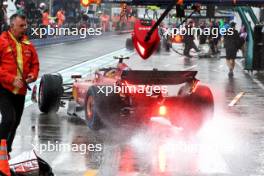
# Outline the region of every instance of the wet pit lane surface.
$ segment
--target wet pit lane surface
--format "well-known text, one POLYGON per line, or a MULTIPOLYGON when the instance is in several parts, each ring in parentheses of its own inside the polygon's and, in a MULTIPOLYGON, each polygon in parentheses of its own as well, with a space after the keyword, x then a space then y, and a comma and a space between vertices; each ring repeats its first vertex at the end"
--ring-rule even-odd
POLYGON ((133 69, 151 69, 155 67, 161 70, 199 70, 197 78, 211 87, 215 100, 215 109, 214 118, 203 126, 197 134, 191 137, 186 137, 180 129, 170 125, 165 119, 154 119, 148 124, 142 126, 123 123, 118 127, 104 129, 97 131, 91 131, 83 121, 67 115, 66 108, 61 108, 57 114, 42 115, 35 104, 30 106, 25 110, 22 121, 15 140, 12 157, 17 155, 23 151, 27 151, 35 147, 37 153, 51 165, 56 175, 82 176, 84 175, 115 176, 138 175, 164 176, 193 175, 239 175, 243 176, 250 175, 255 176, 264 174, 264 148, 263 89, 238 66, 236 67, 234 79, 228 78, 225 60, 217 58, 203 59, 193 58, 187 59, 172 52, 154 56, 146 62, 135 55, 127 62, 133 69), (229 106, 233 99, 240 93, 244 94, 234 106, 229 106), (45 148, 50 145, 49 149, 45 148))

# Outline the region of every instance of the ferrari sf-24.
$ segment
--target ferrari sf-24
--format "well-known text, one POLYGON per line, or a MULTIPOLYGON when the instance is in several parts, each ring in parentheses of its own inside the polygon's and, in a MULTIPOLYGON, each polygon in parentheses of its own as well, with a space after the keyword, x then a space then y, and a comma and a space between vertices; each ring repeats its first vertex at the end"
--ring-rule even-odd
POLYGON ((114 57, 119 60, 116 67, 102 68, 94 72, 94 76, 85 78, 80 75, 72 75, 73 82, 68 84, 64 84, 62 76, 58 74, 46 74, 42 76, 40 83, 39 88, 35 86, 32 95, 32 100, 38 102, 39 110, 44 113, 57 112, 61 106, 63 108, 68 100, 68 114, 72 116, 77 116, 84 119, 87 123, 88 127, 94 130, 98 130, 110 124, 119 124, 118 122, 128 118, 125 122, 129 122, 133 121, 142 124, 148 123, 152 117, 160 117, 165 118, 170 121, 172 125, 179 127, 187 131, 196 131, 201 128, 204 122, 213 116, 214 106, 214 102, 212 93, 208 86, 202 85, 199 80, 195 78, 197 71, 163 71, 155 69, 151 70, 133 70, 127 65, 123 61, 129 57, 114 57), (174 96, 170 96, 162 89, 158 90, 157 87, 164 88, 164 86, 175 86, 181 85, 174 96), (84 116, 78 115, 78 112, 84 110, 84 116), (126 91, 108 91, 115 90, 116 87, 126 91))

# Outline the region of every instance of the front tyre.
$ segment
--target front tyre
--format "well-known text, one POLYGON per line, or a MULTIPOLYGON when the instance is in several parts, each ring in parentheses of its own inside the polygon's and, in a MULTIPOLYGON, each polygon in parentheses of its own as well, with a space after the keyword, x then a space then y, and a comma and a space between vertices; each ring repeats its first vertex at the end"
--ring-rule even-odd
POLYGON ((38 104, 40 111, 44 113, 57 112, 59 109, 61 98, 61 97, 63 93, 62 79, 61 75, 57 74, 46 74, 41 77, 41 79, 39 89, 38 100, 38 104))
POLYGON ((106 94, 105 94, 107 87, 106 89, 107 86, 100 87, 103 92, 99 92, 99 86, 91 86, 88 90, 85 100, 85 117, 89 128, 93 130, 98 130, 102 128, 103 126, 110 127, 116 124, 118 125, 121 106, 121 100, 119 94, 113 93, 114 92, 106 94))

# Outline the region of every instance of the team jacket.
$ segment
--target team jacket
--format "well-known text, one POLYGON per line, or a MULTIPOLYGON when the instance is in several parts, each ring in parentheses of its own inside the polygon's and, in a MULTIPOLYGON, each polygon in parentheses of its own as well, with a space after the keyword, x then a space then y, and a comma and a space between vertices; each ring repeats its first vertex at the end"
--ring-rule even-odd
POLYGON ((27 90, 26 85, 20 89, 13 86, 14 81, 17 76, 26 79, 28 76, 28 74, 33 74, 35 81, 38 77, 39 69, 39 65, 38 56, 34 47, 25 35, 22 39, 21 42, 17 42, 17 41, 10 32, 3 32, 0 37, 0 84, 2 87, 15 94, 25 95, 27 90), (22 72, 21 76, 18 66, 22 72))

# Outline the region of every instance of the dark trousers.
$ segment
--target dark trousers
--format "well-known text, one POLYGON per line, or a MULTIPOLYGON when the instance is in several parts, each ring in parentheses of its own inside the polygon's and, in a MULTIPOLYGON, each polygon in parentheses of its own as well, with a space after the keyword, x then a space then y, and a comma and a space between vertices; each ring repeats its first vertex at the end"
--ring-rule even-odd
POLYGON ((212 52, 212 54, 217 54, 218 52, 218 45, 217 47, 218 43, 218 40, 213 40, 209 42, 210 48, 212 52))
POLYGON ((25 96, 23 95, 16 95, 8 91, 0 86, 0 139, 6 139, 7 141, 8 152, 12 152, 12 145, 16 132, 18 126, 19 126, 23 112, 25 100, 25 96))
POLYGON ((189 56, 191 54, 189 53, 192 48, 196 50, 197 53, 199 50, 196 45, 192 40, 191 42, 187 42, 185 43, 184 54, 185 56, 189 56))

